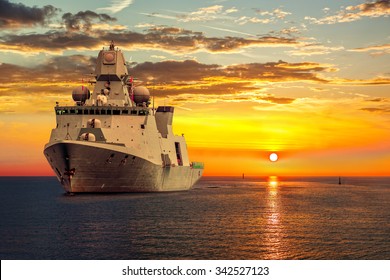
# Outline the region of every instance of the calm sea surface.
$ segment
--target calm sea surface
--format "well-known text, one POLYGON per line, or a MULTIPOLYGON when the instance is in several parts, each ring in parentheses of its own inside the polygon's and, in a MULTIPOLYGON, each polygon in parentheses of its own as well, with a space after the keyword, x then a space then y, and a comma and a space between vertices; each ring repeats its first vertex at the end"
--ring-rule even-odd
POLYGON ((254 178, 250 179, 226 178, 204 178, 189 192, 134 194, 87 194, 71 196, 66 196, 55 178, 45 177, 0 177, 0 259, 7 259, 390 259, 390 178, 342 178, 342 184, 338 185, 338 178, 254 178))

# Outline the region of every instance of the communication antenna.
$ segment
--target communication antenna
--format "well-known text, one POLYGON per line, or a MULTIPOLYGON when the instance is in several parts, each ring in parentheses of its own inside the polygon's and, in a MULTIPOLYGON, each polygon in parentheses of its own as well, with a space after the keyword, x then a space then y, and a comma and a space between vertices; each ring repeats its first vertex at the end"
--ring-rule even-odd
MULTIPOLYGON (((152 101, 152 110, 154 116, 155 114, 155 105, 154 100, 155 102, 154 97, 154 86, 151 86, 150 88, 152 95, 151 93, 152 101)), ((154 78, 154 76, 152 79, 153 82, 154 78)))

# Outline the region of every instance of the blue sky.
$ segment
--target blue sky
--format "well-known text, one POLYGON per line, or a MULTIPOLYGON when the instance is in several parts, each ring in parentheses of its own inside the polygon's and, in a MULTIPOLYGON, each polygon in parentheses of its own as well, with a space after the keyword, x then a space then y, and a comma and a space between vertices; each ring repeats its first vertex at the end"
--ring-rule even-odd
MULTIPOLYGON (((133 51, 128 48, 131 59, 138 61, 158 61, 162 59, 179 59, 194 58, 202 62, 213 62, 225 64, 259 61, 287 60, 291 62, 304 61, 311 58, 323 63, 337 63, 341 72, 348 78, 369 78, 373 75, 387 71, 386 66, 390 63, 388 55, 375 59, 368 51, 356 53, 356 49, 377 46, 382 46, 389 43, 390 37, 389 24, 390 20, 386 11, 381 15, 365 15, 359 10, 351 10, 347 11, 347 7, 357 7, 365 1, 205 1, 132 1, 21 1, 27 6, 42 7, 46 5, 51 5, 62 10, 58 14, 69 12, 75 14, 80 11, 90 10, 99 13, 105 13, 117 19, 109 24, 117 25, 128 30, 141 33, 150 28, 157 26, 175 27, 201 33, 208 37, 223 37, 227 36, 245 38, 254 38, 267 35, 279 37, 295 38, 299 44, 294 44, 289 47, 249 47, 226 53, 212 53, 201 50, 197 52, 187 53, 180 52, 173 53, 169 51, 150 48, 145 52, 133 51), (355 15, 363 14, 348 22, 343 22, 341 15, 337 20, 337 15, 344 12, 348 12, 355 15), (355 68, 347 67, 346 72, 343 66, 350 65, 352 60, 355 68), (358 68, 365 68, 365 71, 359 71, 358 68), (333 24, 331 18, 336 18, 333 24), (378 62, 384 59, 386 63, 378 62)), ((15 32, 20 33, 46 31, 51 30, 55 23, 59 24, 58 20, 52 19, 52 25, 44 26, 34 25, 20 29, 4 30, 3 32, 15 32)), ((12 55, 1 58, 5 61, 26 61, 19 56, 12 55)), ((78 52, 82 50, 74 48, 63 52, 67 53, 78 52)), ((34 57, 30 57, 30 63, 35 63, 34 57)), ((36 59, 41 53, 34 53, 36 59)))

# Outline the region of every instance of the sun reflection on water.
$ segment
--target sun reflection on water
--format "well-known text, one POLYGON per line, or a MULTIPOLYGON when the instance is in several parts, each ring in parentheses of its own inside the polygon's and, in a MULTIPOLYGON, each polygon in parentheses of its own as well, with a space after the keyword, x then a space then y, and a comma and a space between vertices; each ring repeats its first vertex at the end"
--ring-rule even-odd
POLYGON ((275 196, 276 196, 278 192, 278 188, 279 184, 278 177, 276 176, 270 176, 269 175, 267 184, 268 188, 267 189, 270 195, 275 196))
POLYGON ((278 259, 283 258, 282 246, 283 228, 281 221, 281 218, 279 192, 280 183, 277 176, 270 176, 268 178, 266 190, 267 202, 267 212, 266 220, 267 218, 266 229, 266 240, 267 249, 270 255, 269 257, 272 259, 278 259))

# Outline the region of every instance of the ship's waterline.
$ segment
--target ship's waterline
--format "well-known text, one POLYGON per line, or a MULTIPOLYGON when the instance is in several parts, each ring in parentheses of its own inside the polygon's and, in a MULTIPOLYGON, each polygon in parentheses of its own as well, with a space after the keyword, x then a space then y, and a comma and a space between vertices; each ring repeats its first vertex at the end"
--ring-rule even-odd
POLYGON ((75 89, 72 95, 75 102, 74 106, 55 106, 57 126, 52 131, 49 142, 45 146, 44 153, 55 174, 67 192, 151 192, 189 190, 201 177, 204 169, 202 163, 190 161, 184 136, 173 135, 172 127, 174 108, 170 106, 163 106, 156 109, 149 107, 150 101, 149 91, 144 86, 134 86, 133 78, 128 75, 124 57, 120 50, 116 49, 112 43, 109 49, 100 51, 95 72, 95 87, 92 93, 84 86, 75 89))

